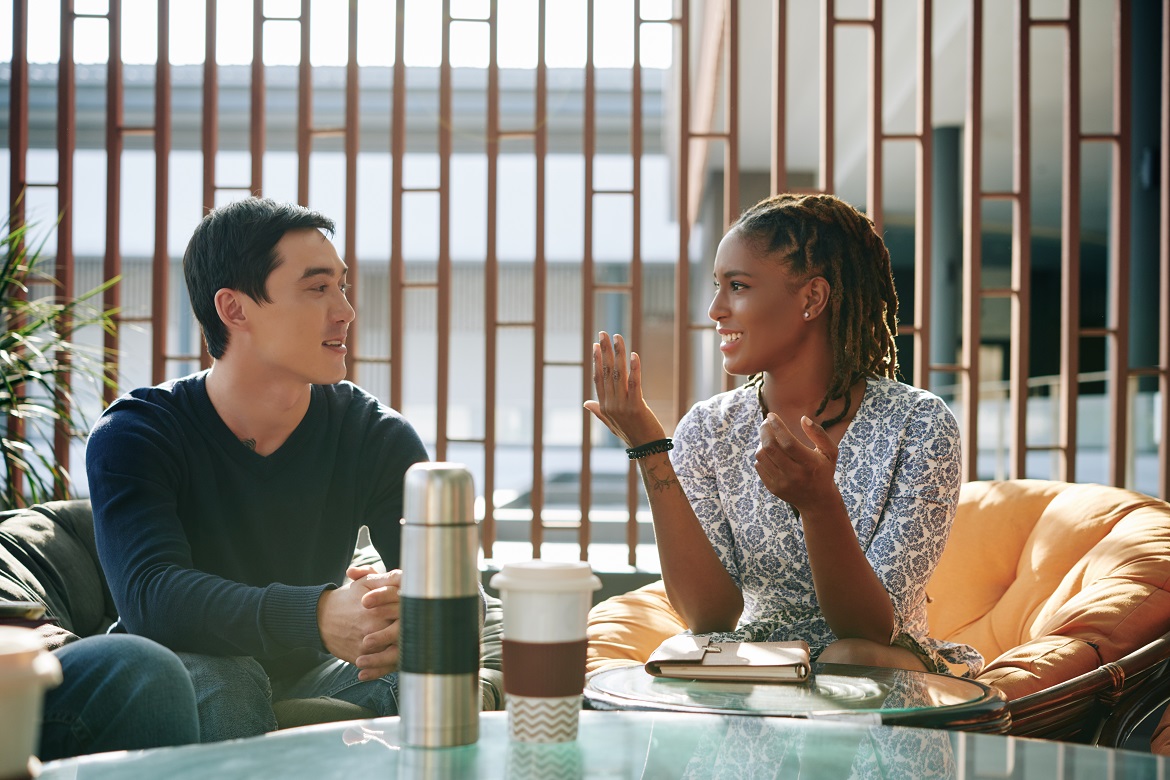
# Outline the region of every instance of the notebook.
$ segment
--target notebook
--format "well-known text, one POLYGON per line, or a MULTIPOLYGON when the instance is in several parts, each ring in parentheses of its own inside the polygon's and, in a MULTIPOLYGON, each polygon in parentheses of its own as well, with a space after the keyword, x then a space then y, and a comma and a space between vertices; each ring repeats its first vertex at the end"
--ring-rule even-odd
POLYGON ((810 649, 805 641, 776 642, 711 642, 709 638, 680 634, 665 640, 651 655, 645 665, 647 672, 658 677, 710 680, 773 682, 802 682, 808 679, 810 668, 810 649))

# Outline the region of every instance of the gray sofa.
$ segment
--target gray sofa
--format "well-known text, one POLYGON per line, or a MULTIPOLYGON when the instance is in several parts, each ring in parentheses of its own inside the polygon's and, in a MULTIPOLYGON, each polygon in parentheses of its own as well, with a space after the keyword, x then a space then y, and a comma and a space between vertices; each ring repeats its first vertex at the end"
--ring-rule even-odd
MULTIPOLYGON (((37 627, 46 648, 51 650, 82 637, 104 632, 116 617, 116 609, 98 561, 89 501, 85 500, 49 502, 29 508, 0 512, 0 600, 34 601, 43 604, 53 623, 37 627)), ((504 708, 502 677, 502 610, 500 601, 490 596, 481 643, 481 689, 485 711, 504 708)), ((316 723, 374 717, 371 711, 338 699, 318 698, 283 701, 274 708, 281 728, 316 723)), ((373 548, 355 550, 355 563, 368 564, 379 560, 373 548)))

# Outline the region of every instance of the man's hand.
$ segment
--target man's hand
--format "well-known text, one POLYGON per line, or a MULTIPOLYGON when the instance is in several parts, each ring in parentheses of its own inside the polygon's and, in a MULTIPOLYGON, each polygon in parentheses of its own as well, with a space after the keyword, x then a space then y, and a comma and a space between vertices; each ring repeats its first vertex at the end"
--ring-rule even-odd
POLYGON ((359 680, 365 681, 377 679, 397 669, 398 658, 400 569, 381 574, 371 567, 351 567, 347 572, 348 581, 339 588, 325 591, 318 603, 318 626, 326 650, 333 655, 359 667, 359 680))

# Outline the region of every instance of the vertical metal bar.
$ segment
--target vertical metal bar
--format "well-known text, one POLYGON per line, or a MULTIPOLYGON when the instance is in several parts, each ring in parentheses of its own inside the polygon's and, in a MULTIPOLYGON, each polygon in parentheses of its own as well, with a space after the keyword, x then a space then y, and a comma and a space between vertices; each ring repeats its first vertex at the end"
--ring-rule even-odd
MULTIPOLYGON (((109 48, 107 70, 106 124, 106 218, 103 278, 108 280, 121 276, 120 233, 120 205, 123 140, 122 130, 123 118, 123 75, 121 57, 121 0, 109 0, 107 20, 109 48)), ((118 394, 120 314, 114 313, 113 327, 104 333, 105 356, 103 361, 108 382, 103 389, 103 397, 107 405, 113 402, 118 394)), ((114 284, 103 293, 103 306, 108 311, 121 311, 121 284, 114 284)))
MULTIPOLYGON (((27 158, 29 139, 29 96, 28 37, 28 0, 13 0, 12 70, 10 84, 9 150, 10 154, 9 197, 10 201, 9 230, 14 231, 25 225, 27 184, 27 158)), ((23 495, 24 474, 20 469, 6 460, 5 470, 12 495, 23 495)), ((24 440, 25 426, 22 418, 9 414, 6 419, 8 436, 14 440, 24 440)), ((26 243, 23 239, 9 248, 11 252, 19 253, 25 251, 26 243)), ((15 388, 17 404, 24 398, 23 388, 15 388)), ((23 296, 18 290, 13 296, 23 296)), ((4 323, 10 327, 17 323, 4 323)))
POLYGON ((982 181, 981 172, 982 150, 983 0, 970 0, 967 102, 964 143, 963 276, 962 284, 963 318, 963 369, 960 375, 963 398, 963 433, 961 447, 965 481, 978 480, 978 462, 979 349, 981 336, 980 306, 981 290, 982 181))
MULTIPOLYGON (((348 266, 347 280, 354 291, 359 280, 359 261, 356 244, 357 174, 360 145, 360 71, 358 65, 358 23, 359 7, 358 0, 350 0, 347 11, 348 54, 346 69, 345 125, 344 130, 346 183, 345 242, 345 261, 348 266)), ((350 357, 347 363, 349 378, 357 383, 359 371, 360 319, 356 319, 350 326, 346 342, 350 357)), ((359 296, 352 292, 349 296, 351 306, 359 316, 359 296)))
POLYGON ((694 154, 689 157, 687 179, 689 212, 686 217, 692 231, 697 221, 707 178, 708 162, 712 140, 724 135, 714 130, 720 89, 720 80, 726 71, 724 61, 727 8, 727 0, 713 0, 708 2, 699 20, 694 23, 694 29, 700 31, 698 46, 698 57, 693 69, 696 74, 692 93, 687 97, 692 109, 689 121, 693 132, 690 137, 694 154))
POLYGON ((883 73, 882 62, 882 0, 871 0, 870 49, 870 89, 867 188, 867 209, 879 236, 883 234, 883 206, 882 189, 883 167, 883 134, 882 107, 883 103, 882 90, 883 73))
POLYGON ((218 83, 216 19, 217 15, 217 0, 206 0, 205 11, 205 51, 203 67, 202 98, 202 206, 205 211, 211 210, 215 203, 215 160, 218 144, 218 83))
POLYGON ((1080 253, 1081 231, 1081 75, 1080 0, 1069 0, 1069 21, 1066 31, 1066 69, 1062 149, 1061 304, 1058 451, 1058 479, 1075 483, 1076 476, 1081 320, 1081 258, 1080 253))
POLYGON ((250 99, 250 133, 251 173, 250 190, 253 195, 262 194, 263 178, 263 159, 265 144, 265 77, 263 57, 263 43, 265 18, 263 8, 264 0, 253 0, 253 46, 251 68, 250 99))
MULTIPOLYGON (((486 204, 486 237, 484 275, 485 434, 484 438, 485 482, 484 486, 485 512, 481 535, 485 556, 490 557, 495 535, 494 505, 496 450, 497 363, 498 359, 499 321, 498 205, 499 191, 498 175, 500 134, 498 40, 495 11, 493 6, 491 25, 489 31, 489 51, 486 141, 487 193, 486 204)), ((543 504, 543 483, 534 476, 540 470, 534 453, 532 496, 532 526, 538 526, 541 522, 537 506, 543 504)))
MULTIPOLYGON (((218 103, 217 24, 217 0, 206 0, 205 11, 205 48, 202 90, 202 208, 206 213, 215 207, 216 178, 216 159, 218 147, 218 124, 219 120, 218 103)), ((212 363, 204 339, 199 337, 200 368, 206 369, 212 363)))
POLYGON ((1161 411, 1161 427, 1159 439, 1159 490, 1161 499, 1170 501, 1170 101, 1164 97, 1170 93, 1170 0, 1162 0, 1162 67, 1161 78, 1163 99, 1161 109, 1160 196, 1160 360, 1159 390, 1161 411))
POLYGON ((915 249, 914 384, 921 388, 930 388, 931 339, 932 288, 933 192, 932 51, 933 0, 918 0, 918 52, 917 73, 918 87, 916 132, 918 136, 916 147, 915 249))
MULTIPOLYGON (((25 198, 27 183, 27 156, 29 140, 29 94, 28 39, 28 0, 13 0, 12 52, 9 106, 9 201, 9 230, 14 231, 24 225, 26 206, 25 198)), ((11 249, 18 252, 24 248, 24 240, 11 249)), ((14 422, 20 418, 11 418, 14 422)))
POLYGON ((683 2, 679 8, 679 45, 676 50, 678 57, 679 87, 678 93, 679 115, 678 160, 677 164, 678 200, 677 214, 679 227, 678 260, 676 265, 675 364, 674 409, 676 419, 681 419, 689 406, 691 393, 690 358, 690 260, 689 256, 690 222, 687 217, 690 212, 687 182, 690 175, 690 30, 689 3, 683 2))
MULTIPOLYGON (((8 229, 10 233, 25 225, 25 197, 28 184, 28 0, 12 0, 12 77, 8 84, 8 229)), ((12 247, 12 251, 21 251, 26 243, 22 241, 16 246, 12 247)), ((15 417, 10 417, 9 424, 16 421, 15 417)))
POLYGON ((823 14, 821 32, 821 102, 819 188, 822 192, 833 192, 835 175, 834 166, 834 145, 835 109, 834 103, 835 85, 835 0, 823 0, 822 4, 823 14))
POLYGON ((1125 0, 1117 0, 1115 22, 1114 67, 1114 119, 1113 128, 1116 138, 1112 152, 1112 174, 1110 228, 1110 309, 1113 320, 1107 368, 1111 392, 1109 415, 1111 435, 1109 449, 1109 479, 1111 484, 1121 487, 1128 485, 1129 440, 1129 366, 1130 218, 1131 94, 1131 4, 1125 0))
POLYGON ((786 40, 787 18, 787 0, 773 0, 773 12, 772 43, 773 47, 772 88, 772 122, 771 133, 772 145, 770 187, 770 194, 777 194, 787 190, 786 123, 786 76, 787 70, 786 63, 787 51, 786 40))
MULTIPOLYGON (((641 250, 642 233, 641 228, 641 210, 643 138, 643 79, 640 42, 642 27, 639 4, 633 3, 633 60, 631 76, 631 133, 630 140, 632 175, 631 202, 632 232, 631 261, 631 332, 634 344, 643 345, 643 260, 641 250)), ((627 554, 627 564, 632 567, 637 565, 638 522, 637 515, 639 490, 636 469, 632 468, 627 471, 627 502, 628 516, 626 530, 627 554)), ((583 545, 582 552, 587 552, 583 545)))
POLYGON ((305 206, 309 206, 309 163, 311 151, 311 131, 313 119, 312 104, 313 89, 310 50, 311 31, 310 0, 301 0, 299 35, 300 50, 298 68, 298 91, 296 140, 298 167, 297 174, 298 203, 305 206))
POLYGON ((738 124, 739 84, 738 17, 739 0, 725 0, 726 4, 724 44, 726 80, 724 94, 724 109, 725 127, 728 137, 724 147, 724 231, 737 219, 739 213, 738 124))
POLYGON ((297 64, 296 103, 296 200, 303 206, 309 206, 309 155, 312 151, 312 62, 309 52, 309 42, 310 22, 309 9, 313 6, 309 0, 301 0, 301 60, 297 64))
MULTIPOLYGON (((584 181, 582 267, 582 310, 583 346, 582 374, 583 398, 594 397, 592 366, 592 345, 596 336, 594 314, 596 285, 593 252, 593 224, 594 156, 596 141, 596 88, 594 60, 594 0, 586 0, 586 48, 583 103, 584 123, 583 151, 584 181)), ((590 515, 592 495, 592 470, 591 465, 592 443, 592 415, 582 409, 582 444, 579 499, 580 515, 583 519, 590 515)), ((540 555, 541 529, 534 527, 532 541, 534 558, 540 555)), ((681 170, 676 181, 680 190, 685 190, 685 176, 681 170)), ((685 221, 685 210, 678 213, 680 221, 685 221)))
POLYGON ((403 168, 406 144, 406 87, 404 53, 405 0, 397 0, 395 19, 395 60, 393 68, 393 98, 391 144, 392 151, 391 192, 391 247, 389 291, 390 361, 390 405, 397 410, 402 408, 403 398, 404 288, 405 273, 403 247, 403 168))
MULTIPOLYGON (((723 16, 724 28, 722 39, 724 61, 723 66, 726 76, 723 111, 726 137, 724 148, 723 231, 737 219, 739 212, 738 126, 738 97, 739 92, 738 65, 738 0, 726 0, 723 16)), ((733 389, 739 382, 738 378, 723 371, 722 390, 727 391, 733 389)))
MULTIPOLYGON (((58 200, 57 255, 55 270, 58 292, 64 299, 71 299, 74 294, 73 213, 72 205, 73 193, 74 150, 76 145, 76 89, 74 51, 74 28, 75 20, 73 0, 61 0, 60 55, 58 70, 57 140, 58 160, 58 200)), ((54 433, 54 456, 59 468, 69 471, 71 433, 65 421, 70 417, 71 405, 69 396, 72 385, 69 352, 62 352, 57 356, 63 368, 56 376, 56 387, 62 391, 61 403, 63 415, 56 423, 54 433)), ((66 314, 61 317, 61 329, 67 333, 72 325, 72 317, 66 314)))
POLYGON ((168 224, 169 200, 169 160, 172 139, 171 102, 171 66, 169 60, 169 18, 170 0, 157 0, 157 47, 154 134, 155 170, 155 204, 154 249, 152 264, 151 318, 152 355, 151 360, 151 380, 153 384, 161 383, 166 377, 166 350, 169 315, 168 299, 169 279, 168 224))
POLYGON ((1030 145, 1031 77, 1030 58, 1031 25, 1030 0, 1019 0, 1016 9, 1016 75, 1014 79, 1013 136, 1013 209, 1010 322, 1009 433, 1009 474, 1013 479, 1026 477, 1026 408, 1028 391, 1031 254, 1031 164, 1030 145))
MULTIPOLYGON (((531 506, 534 525, 543 525, 544 448, 546 344, 547 326, 547 270, 545 248, 545 220, 547 133, 547 71, 544 61, 542 43, 538 42, 538 54, 534 100, 536 125, 533 144, 535 175, 535 246, 533 270, 533 314, 534 322, 533 345, 534 360, 533 365, 533 449, 531 506)), ((579 553, 581 560, 588 560, 589 530, 588 516, 582 516, 579 528, 579 553)), ((491 0, 493 55, 496 51, 498 30, 498 0, 491 0)), ((545 5, 542 1, 538 6, 538 37, 543 38, 545 5)), ((493 61, 497 68, 497 85, 498 81, 498 63, 493 61)), ((498 100, 495 105, 498 113, 498 100)))
POLYGON ((451 23, 450 0, 442 0, 441 62, 440 67, 439 191, 439 211, 437 315, 437 369, 436 456, 439 461, 447 460, 450 344, 451 331, 450 314, 451 261, 450 248, 450 180, 453 145, 452 128, 453 113, 452 100, 452 76, 450 36, 451 23))

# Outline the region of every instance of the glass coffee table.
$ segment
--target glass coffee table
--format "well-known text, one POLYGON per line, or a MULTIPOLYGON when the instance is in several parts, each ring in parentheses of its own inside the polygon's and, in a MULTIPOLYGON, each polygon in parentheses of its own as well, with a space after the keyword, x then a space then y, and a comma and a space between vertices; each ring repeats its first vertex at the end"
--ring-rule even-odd
POLYGON ((506 712, 483 713, 478 743, 459 748, 427 749, 403 747, 398 717, 334 723, 290 729, 248 739, 126 753, 110 753, 46 763, 38 780, 124 780, 131 778, 178 780, 223 780, 353 778, 421 780, 493 780, 694 778, 698 780, 799 777, 803 780, 837 780, 841 778, 1011 778, 1015 780, 1163 780, 1170 775, 1170 757, 998 735, 868 724, 861 722, 654 712, 582 712, 577 741, 553 746, 509 741, 506 712))
POLYGON ((931 673, 873 667, 814 663, 807 683, 758 683, 657 678, 647 673, 641 665, 610 669, 589 676, 584 691, 587 707, 599 710, 645 710, 718 714, 861 720, 876 724, 918 726, 1006 734, 1011 721, 1003 695, 988 686, 972 680, 931 673))

